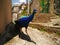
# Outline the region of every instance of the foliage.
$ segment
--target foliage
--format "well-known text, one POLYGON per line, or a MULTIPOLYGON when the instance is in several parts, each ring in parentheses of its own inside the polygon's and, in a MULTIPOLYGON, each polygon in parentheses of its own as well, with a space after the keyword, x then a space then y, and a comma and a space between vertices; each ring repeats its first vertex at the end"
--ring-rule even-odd
POLYGON ((60 35, 60 32, 56 32, 56 34, 60 35))
POLYGON ((27 16, 27 12, 28 11, 24 10, 23 11, 20 15, 19 13, 19 17, 23 16, 27 16))
POLYGON ((22 15, 27 15, 27 13, 25 9, 21 14, 22 15))
POLYGON ((41 8, 42 6, 42 10, 41 13, 48 13, 49 11, 49 7, 50 3, 49 5, 49 0, 41 0, 40 5, 41 8))
POLYGON ((42 28, 39 30, 44 32, 47 31, 43 28, 42 28))

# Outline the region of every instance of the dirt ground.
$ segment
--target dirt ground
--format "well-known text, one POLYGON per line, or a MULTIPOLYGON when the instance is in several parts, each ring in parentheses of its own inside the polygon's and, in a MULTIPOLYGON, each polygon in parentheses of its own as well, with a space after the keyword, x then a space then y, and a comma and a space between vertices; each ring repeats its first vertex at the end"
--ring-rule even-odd
POLYGON ((44 13, 46 14, 42 14, 38 13, 40 14, 37 13, 34 17, 33 22, 38 22, 42 23, 51 22, 50 18, 51 19, 58 18, 59 16, 54 14, 52 15, 53 14, 48 14, 44 13))
MULTIPOLYGON (((56 35, 55 33, 51 33, 51 34, 44 31, 39 31, 38 29, 35 28, 32 28, 32 27, 28 27, 28 35, 30 36, 27 38, 25 41, 24 38, 22 39, 18 37, 18 35, 4 45, 60 45, 59 41, 60 42, 60 37, 56 35), (27 41, 28 38, 30 39, 30 41, 29 40, 27 41), (30 38, 29 37, 30 37, 30 38), (32 40, 32 41, 31 40, 32 40), (31 42, 30 42, 31 41, 31 42)), ((26 38, 26 33, 25 33, 25 29, 23 28, 23 31, 25 35, 25 38, 26 38)))
MULTIPOLYGON (((45 27, 38 24, 38 25, 37 24, 32 25, 31 24, 29 25, 30 27, 28 27, 28 34, 29 36, 27 36, 27 34, 25 33, 25 29, 24 28, 22 29, 24 33, 24 35, 23 35, 24 38, 23 39, 18 37, 18 35, 11 40, 6 43, 5 45, 60 45, 60 33, 59 32, 56 33, 56 32, 53 31, 58 29, 57 28, 51 28, 50 29, 48 27, 45 27), (59 35, 58 34, 59 34, 59 35), (26 37, 27 37, 27 38, 26 37), (26 39, 25 38, 26 38, 26 39), (28 40, 29 39, 29 40, 28 40)), ((60 17, 56 15, 50 15, 50 14, 41 14, 39 16, 36 14, 36 16, 34 17, 34 19, 33 19, 33 24, 35 22, 35 23, 41 23, 41 24, 46 25, 47 24, 47 22, 51 22, 52 20, 51 19, 56 19, 60 17), (42 24, 45 23, 45 24, 42 24)), ((56 21, 53 21, 54 24, 56 21)), ((60 30, 60 28, 58 30, 60 30)), ((51 23, 48 23, 51 24, 51 23)), ((59 21, 59 20, 58 20, 59 21)))

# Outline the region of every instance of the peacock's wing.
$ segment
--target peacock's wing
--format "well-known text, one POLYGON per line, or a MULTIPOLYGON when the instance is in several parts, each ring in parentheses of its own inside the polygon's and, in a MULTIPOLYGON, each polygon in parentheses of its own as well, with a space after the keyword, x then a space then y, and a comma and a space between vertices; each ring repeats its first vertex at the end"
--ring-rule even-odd
POLYGON ((28 26, 29 23, 28 18, 29 17, 24 17, 26 18, 20 18, 18 21, 21 27, 22 26, 23 27, 28 26))
POLYGON ((21 23, 29 22, 28 21, 28 17, 22 17, 24 18, 20 18, 18 21, 21 23))

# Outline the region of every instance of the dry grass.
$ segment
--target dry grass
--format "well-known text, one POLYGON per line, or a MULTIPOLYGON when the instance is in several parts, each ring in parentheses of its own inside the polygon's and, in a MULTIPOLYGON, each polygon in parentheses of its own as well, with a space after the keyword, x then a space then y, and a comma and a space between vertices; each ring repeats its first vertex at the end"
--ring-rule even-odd
POLYGON ((39 30, 44 32, 48 32, 49 34, 53 33, 57 33, 55 34, 60 35, 60 32, 56 31, 55 32, 53 27, 53 29, 51 28, 40 25, 36 24, 29 24, 29 26, 33 28, 37 28, 39 30))
POLYGON ((37 13, 34 18, 33 21, 34 22, 40 22, 44 23, 52 21, 49 19, 57 17, 57 15, 47 14, 42 14, 38 13, 40 14, 37 13))

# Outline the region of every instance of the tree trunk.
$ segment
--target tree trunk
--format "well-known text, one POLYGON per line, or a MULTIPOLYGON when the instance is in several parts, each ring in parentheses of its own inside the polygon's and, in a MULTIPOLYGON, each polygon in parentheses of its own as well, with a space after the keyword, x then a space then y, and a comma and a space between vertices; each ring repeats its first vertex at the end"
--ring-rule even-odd
POLYGON ((50 14, 54 14, 54 0, 50 0, 50 5, 49 12, 50 14))
POLYGON ((0 0, 0 33, 4 31, 5 30, 5 26, 9 23, 10 23, 12 19, 11 16, 11 0, 0 0))

